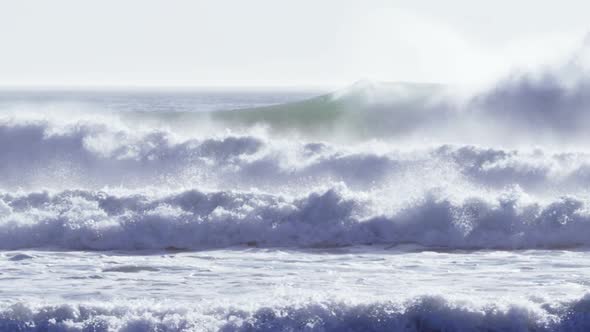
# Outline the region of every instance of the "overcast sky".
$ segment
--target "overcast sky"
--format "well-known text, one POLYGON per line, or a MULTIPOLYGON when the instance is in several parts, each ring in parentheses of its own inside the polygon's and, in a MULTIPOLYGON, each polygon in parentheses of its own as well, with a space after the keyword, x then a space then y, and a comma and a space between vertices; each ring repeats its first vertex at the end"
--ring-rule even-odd
POLYGON ((561 55, 581 41, 588 30, 589 1, 500 0, 490 1, 458 0, 388 0, 206 0, 181 1, 177 0, 38 0, 0 0, 0 85, 26 85, 205 86, 344 85, 359 79, 398 81, 465 82, 481 80, 518 65, 543 62, 561 55))

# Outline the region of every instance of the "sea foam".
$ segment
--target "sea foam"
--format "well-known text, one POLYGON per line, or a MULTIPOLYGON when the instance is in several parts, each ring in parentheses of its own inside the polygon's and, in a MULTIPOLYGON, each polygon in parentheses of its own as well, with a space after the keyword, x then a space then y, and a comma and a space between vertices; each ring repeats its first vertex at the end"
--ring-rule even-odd
POLYGON ((298 304, 246 309, 228 307, 206 308, 112 305, 68 305, 46 306, 19 304, 4 306, 0 312, 0 331, 173 331, 352 331, 546 331, 583 331, 590 328, 587 297, 568 303, 557 304, 543 309, 534 306, 512 305, 501 306, 493 305, 476 305, 468 303, 455 303, 439 297, 422 297, 400 302, 381 302, 361 304, 352 304, 333 302, 305 302, 298 304))

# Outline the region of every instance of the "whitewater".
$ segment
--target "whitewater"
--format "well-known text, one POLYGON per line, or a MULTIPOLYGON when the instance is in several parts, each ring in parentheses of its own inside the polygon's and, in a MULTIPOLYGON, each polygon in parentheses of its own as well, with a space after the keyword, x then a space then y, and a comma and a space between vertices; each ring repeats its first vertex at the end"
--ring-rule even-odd
POLYGON ((522 71, 472 92, 437 84, 360 82, 334 92, 277 90, 137 91, 1 91, 0 100, 0 331, 587 331, 590 327, 589 263, 590 233, 590 150, 586 149, 589 133, 590 79, 579 52, 563 64, 532 73, 522 71))

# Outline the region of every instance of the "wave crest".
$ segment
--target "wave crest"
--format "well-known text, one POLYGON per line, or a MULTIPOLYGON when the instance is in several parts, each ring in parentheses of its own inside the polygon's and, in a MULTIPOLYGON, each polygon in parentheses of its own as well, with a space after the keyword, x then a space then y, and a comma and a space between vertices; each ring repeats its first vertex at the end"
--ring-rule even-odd
POLYGON ((377 206, 361 194, 349 192, 343 189, 333 189, 323 192, 313 192, 305 196, 293 198, 268 194, 232 192, 204 192, 192 190, 160 197, 153 197, 140 194, 113 195, 102 192, 68 191, 52 194, 45 192, 20 195, 1 194, 0 249, 13 249, 47 247, 69 249, 91 249, 98 250, 121 249, 163 249, 168 248, 201 249, 219 248, 244 245, 267 247, 293 247, 298 248, 361 245, 384 245, 393 246, 410 243, 430 247, 441 247, 451 249, 473 249, 498 248, 515 249, 588 247, 590 243, 586 235, 590 230, 590 216, 587 202, 573 197, 566 197, 546 203, 538 202, 520 192, 507 192, 494 198, 474 196, 458 199, 432 192, 391 212, 380 214, 381 206, 377 206))

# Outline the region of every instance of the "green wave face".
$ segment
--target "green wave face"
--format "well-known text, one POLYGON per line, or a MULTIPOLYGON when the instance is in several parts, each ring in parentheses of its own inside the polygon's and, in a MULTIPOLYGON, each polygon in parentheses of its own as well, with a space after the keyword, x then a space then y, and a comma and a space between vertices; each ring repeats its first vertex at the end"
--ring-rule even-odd
POLYGON ((348 89, 299 102, 259 108, 214 112, 210 114, 211 120, 222 125, 233 127, 260 125, 266 125, 273 132, 284 132, 297 133, 319 137, 329 137, 335 135, 345 135, 351 137, 364 138, 388 136, 394 136, 405 133, 433 120, 431 112, 438 106, 434 101, 443 88, 439 85, 425 84, 395 83, 376 86, 364 84, 356 84, 348 89))
POLYGON ((201 130, 205 127, 234 130, 246 130, 256 126, 263 126, 273 135, 291 134, 329 140, 363 139, 397 137, 418 131, 428 130, 433 123, 439 124, 447 119, 449 112, 443 101, 444 86, 432 84, 394 83, 372 83, 360 82, 342 90, 298 102, 255 108, 205 112, 128 112, 117 115, 134 124, 138 122, 157 125, 169 125, 172 129, 201 130))

